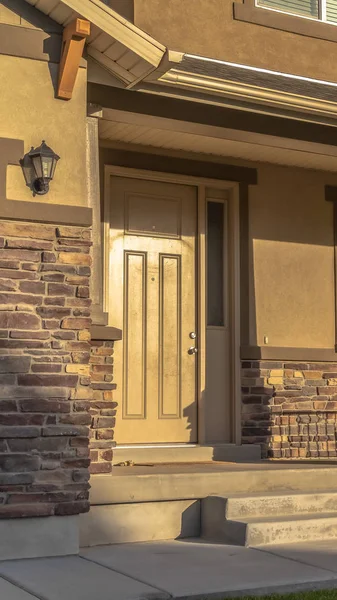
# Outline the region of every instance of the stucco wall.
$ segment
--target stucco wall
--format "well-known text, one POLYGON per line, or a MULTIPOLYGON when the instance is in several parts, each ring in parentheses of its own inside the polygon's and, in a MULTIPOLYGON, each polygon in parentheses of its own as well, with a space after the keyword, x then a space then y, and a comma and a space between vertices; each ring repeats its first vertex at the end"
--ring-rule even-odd
POLYGON ((269 346, 282 347, 315 347, 334 348, 334 259, 333 236, 333 208, 331 203, 325 201, 324 186, 335 179, 334 175, 306 170, 264 165, 258 168, 258 185, 250 188, 250 333, 250 344, 264 345, 264 336, 268 337, 269 346))
POLYGON ((337 81, 337 73, 333 58, 336 47, 334 42, 325 41, 257 25, 237 21, 233 19, 233 0, 168 0, 134 0, 134 14, 135 24, 172 49, 213 58, 315 78, 337 81))
POLYGON ((12 25, 20 26, 21 25, 26 27, 31 27, 31 23, 24 20, 20 14, 8 6, 4 5, 3 2, 0 2, 0 23, 4 23, 12 25))
MULTIPOLYGON (((0 115, 0 137, 20 139, 24 140, 25 151, 29 151, 30 147, 39 145, 43 138, 61 157, 57 169, 55 179, 52 183, 49 194, 44 200, 50 203, 80 205, 85 205, 87 201, 86 180, 86 69, 82 68, 79 71, 72 101, 66 102, 55 98, 54 84, 57 80, 58 64, 3 55, 0 55, 0 115)), ((7 198, 17 200, 33 200, 30 191, 25 185, 20 167, 9 166, 8 170, 7 183, 7 198)))
POLYGON ((50 33, 53 32, 61 32, 62 28, 60 25, 26 2, 26 0, 0 0, 0 23, 23 27, 26 28, 42 30, 50 33))

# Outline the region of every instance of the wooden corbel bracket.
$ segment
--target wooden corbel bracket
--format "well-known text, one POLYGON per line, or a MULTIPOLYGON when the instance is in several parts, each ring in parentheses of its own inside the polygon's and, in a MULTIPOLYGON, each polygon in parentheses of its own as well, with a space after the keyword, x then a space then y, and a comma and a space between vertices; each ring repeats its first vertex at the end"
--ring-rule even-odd
POLYGON ((63 41, 62 52, 59 70, 59 76, 57 94, 58 99, 71 100, 81 59, 83 55, 86 40, 90 34, 90 22, 84 19, 76 18, 65 27, 63 34, 63 41))

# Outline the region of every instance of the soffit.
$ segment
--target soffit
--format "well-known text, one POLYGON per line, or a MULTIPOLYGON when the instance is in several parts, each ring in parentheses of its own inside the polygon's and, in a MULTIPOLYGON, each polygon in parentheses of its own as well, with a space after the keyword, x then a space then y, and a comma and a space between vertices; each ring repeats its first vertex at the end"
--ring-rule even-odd
POLYGON ((91 22, 91 34, 87 42, 87 52, 89 56, 117 78, 122 81, 125 87, 131 87, 158 68, 166 53, 166 47, 158 42, 107 6, 100 0, 27 0, 25 1, 47 15, 56 22, 65 27, 75 18, 82 18, 91 22))
POLYGON ((103 118, 99 120, 99 133, 101 144, 106 145, 117 144, 140 152, 144 151, 168 153, 173 152, 186 152, 200 159, 196 153, 204 156, 206 160, 214 160, 214 156, 231 158, 257 162, 261 162, 300 167, 310 169, 336 171, 337 147, 315 143, 301 141, 272 136, 184 122, 171 119, 153 117, 109 109, 104 109, 103 118))

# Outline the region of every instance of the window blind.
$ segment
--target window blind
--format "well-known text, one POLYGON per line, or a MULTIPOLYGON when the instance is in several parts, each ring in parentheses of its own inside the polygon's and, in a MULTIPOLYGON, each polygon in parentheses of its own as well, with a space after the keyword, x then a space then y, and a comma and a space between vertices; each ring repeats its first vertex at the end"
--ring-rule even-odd
POLYGON ((337 23, 337 0, 326 0, 326 20, 335 23, 337 23))
MULTIPOLYGON (((259 0, 258 4, 266 7, 280 10, 294 14, 316 18, 318 19, 319 13, 318 0, 259 0)), ((328 2, 333 8, 330 9, 334 11, 335 18, 337 21, 337 0, 327 0, 327 4, 328 2)))

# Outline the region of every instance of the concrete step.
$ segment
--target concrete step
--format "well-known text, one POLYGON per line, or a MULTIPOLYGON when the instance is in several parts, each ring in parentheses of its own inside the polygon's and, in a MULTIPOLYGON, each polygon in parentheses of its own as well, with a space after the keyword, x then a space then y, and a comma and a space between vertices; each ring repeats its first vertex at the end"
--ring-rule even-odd
POLYGON ((201 524, 202 537, 210 540, 244 546, 254 546, 289 543, 298 543, 308 541, 337 539, 337 512, 327 513, 314 513, 274 516, 239 517, 235 519, 225 519, 226 499, 217 497, 210 497, 202 501, 201 524))
POLYGON ((254 461, 259 461, 261 458, 261 449, 259 445, 245 445, 237 446, 233 444, 202 445, 186 444, 180 444, 162 445, 161 444, 149 446, 117 446, 114 450, 114 465, 130 462, 137 464, 184 463, 197 463, 217 461, 233 461, 237 462, 254 461))
POLYGON ((337 514, 323 513, 320 515, 305 515, 290 517, 275 517, 272 521, 270 517, 255 519, 246 519, 242 521, 225 521, 225 529, 231 540, 237 540, 238 545, 249 546, 254 546, 291 543, 298 543, 310 541, 321 541, 337 539, 337 514))
POLYGON ((200 537, 200 502, 196 500, 157 502, 99 506, 92 506, 90 512, 80 516, 80 547, 114 544, 196 537, 200 537))
POLYGON ((224 498, 237 494, 250 495, 260 493, 264 495, 283 493, 310 492, 314 483, 316 492, 329 490, 337 492, 336 465, 304 464, 276 464, 263 461, 255 464, 214 463, 203 465, 181 465, 145 467, 114 467, 112 475, 95 476, 91 480, 91 490, 90 499, 92 505, 134 503, 194 499, 201 499, 210 496, 220 496, 224 498))
POLYGON ((255 464, 239 464, 227 463, 158 465, 150 467, 114 467, 112 475, 92 477, 90 498, 92 507, 89 514, 81 516, 81 545, 85 546, 204 536, 209 539, 244 545, 252 545, 332 539, 337 538, 337 490, 336 465, 302 464, 277 464, 263 461, 255 464), (311 490, 314 481, 315 491, 311 490))
POLYGON ((285 515, 313 514, 330 513, 337 513, 337 491, 329 491, 317 493, 317 492, 306 493, 300 492, 290 494, 288 493, 277 493, 266 495, 257 494, 249 496, 245 495, 234 496, 227 499, 225 507, 225 518, 234 520, 249 517, 268 516, 275 517, 285 515))

